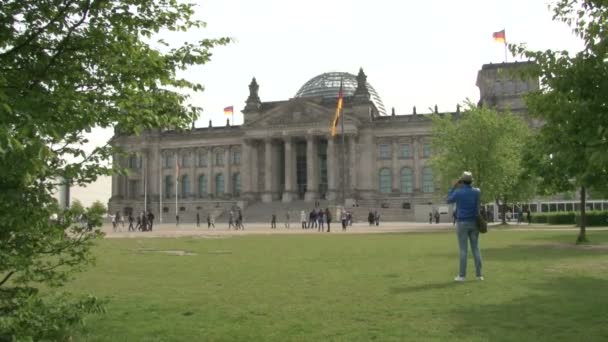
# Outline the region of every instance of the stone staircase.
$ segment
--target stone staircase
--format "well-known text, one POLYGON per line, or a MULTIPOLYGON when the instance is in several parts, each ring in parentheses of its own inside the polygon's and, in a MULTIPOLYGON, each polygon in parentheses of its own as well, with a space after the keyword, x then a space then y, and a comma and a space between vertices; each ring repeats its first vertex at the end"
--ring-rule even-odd
MULTIPOLYGON (((286 213, 289 212, 291 225, 300 223, 300 214, 303 209, 308 214, 314 207, 314 203, 298 200, 288 203, 276 202, 266 203, 258 202, 252 204, 245 208, 243 214, 245 222, 266 222, 270 223, 271 217, 273 213, 277 215, 277 222, 281 224, 285 222, 286 218, 286 213)), ((321 208, 327 208, 329 205, 328 201, 324 200, 319 201, 321 208)), ((227 220, 227 212, 219 218, 227 220)), ((334 211, 333 207, 330 207, 330 210, 334 211)))

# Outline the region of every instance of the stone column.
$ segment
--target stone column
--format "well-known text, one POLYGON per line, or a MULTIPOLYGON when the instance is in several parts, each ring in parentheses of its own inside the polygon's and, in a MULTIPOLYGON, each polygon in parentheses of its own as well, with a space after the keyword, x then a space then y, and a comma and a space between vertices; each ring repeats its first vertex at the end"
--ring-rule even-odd
POLYGON ((413 139, 413 158, 414 188, 414 192, 421 192, 421 180, 420 157, 421 149, 419 139, 416 135, 413 139))
MULTIPOLYGON (((120 197, 120 176, 117 174, 112 174, 112 199, 115 199, 120 197)), ((119 155, 114 153, 113 158, 113 165, 117 167, 120 163, 119 155)))
POLYGON ((208 185, 207 190, 210 198, 215 195, 215 161, 216 163, 215 156, 215 148, 212 147, 208 149, 208 158, 207 162, 209 172, 207 177, 208 181, 208 185))
POLYGON ((231 146, 226 146, 225 150, 224 177, 225 188, 224 189, 224 194, 228 196, 228 197, 232 197, 233 193, 232 170, 232 164, 231 155, 232 153, 231 146))
POLYGON ((328 188, 328 200, 335 201, 337 197, 336 174, 338 162, 336 159, 335 145, 334 138, 330 135, 327 139, 327 166, 328 188))
POLYGON ((251 186, 251 190, 254 198, 258 198, 260 189, 259 188, 259 174, 260 176, 259 167, 259 142, 251 142, 251 150, 250 165, 248 169, 251 173, 250 182, 251 186))
POLYGON ((252 150, 250 142, 248 140, 244 140, 241 146, 241 163, 240 167, 241 181, 241 198, 251 199, 252 195, 251 178, 252 180, 251 169, 251 150, 252 150))
POLYGON ((350 168, 350 180, 351 198, 355 195, 357 187, 357 175, 358 169, 357 165, 356 142, 356 135, 351 135, 347 138, 349 138, 349 145, 350 165, 346 166, 350 168))
POLYGON ((285 162, 285 188, 282 197, 282 202, 292 202, 295 192, 295 180, 296 178, 294 165, 295 161, 294 154, 294 146, 292 137, 286 137, 284 140, 284 146, 285 154, 284 158, 285 162))
POLYGON ((318 180, 317 153, 315 136, 307 136, 307 154, 306 158, 307 162, 307 190, 305 194, 305 201, 310 202, 318 199, 318 180))
POLYGON ((265 169, 265 173, 264 192, 262 195, 262 201, 266 203, 272 202, 272 183, 273 179, 272 170, 272 141, 269 137, 265 141, 265 166, 264 164, 265 169))
POLYGON ((392 165, 391 170, 392 168, 392 192, 400 192, 400 173, 398 161, 398 147, 399 147, 398 143, 396 139, 393 139, 391 146, 392 165))

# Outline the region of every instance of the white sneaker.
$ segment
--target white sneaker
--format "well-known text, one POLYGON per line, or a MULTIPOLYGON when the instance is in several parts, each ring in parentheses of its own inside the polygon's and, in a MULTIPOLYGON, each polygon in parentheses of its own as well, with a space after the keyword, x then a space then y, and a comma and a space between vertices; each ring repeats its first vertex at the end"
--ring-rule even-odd
POLYGON ((456 276, 454 279, 454 281, 459 282, 464 282, 465 280, 465 278, 460 276, 456 276))
POLYGON ((478 281, 483 281, 484 279, 484 277, 482 276, 480 276, 478 277, 477 278, 478 281))

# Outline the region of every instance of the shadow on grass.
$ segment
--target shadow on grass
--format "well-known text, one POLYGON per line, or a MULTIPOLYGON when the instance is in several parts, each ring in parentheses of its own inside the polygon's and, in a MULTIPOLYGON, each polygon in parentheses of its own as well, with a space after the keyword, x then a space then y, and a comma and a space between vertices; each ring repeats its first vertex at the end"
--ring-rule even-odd
POLYGON ((495 340, 564 341, 604 341, 608 339, 608 325, 605 320, 608 315, 608 280, 590 277, 578 277, 572 276, 555 278, 543 283, 530 286, 530 294, 507 303, 499 304, 487 304, 464 306, 452 312, 454 322, 451 333, 453 337, 469 340, 495 340))
POLYGON ((444 282, 423 284, 412 286, 407 286, 393 287, 389 289, 391 294, 405 294, 422 291, 438 290, 452 287, 462 285, 453 281, 444 282))

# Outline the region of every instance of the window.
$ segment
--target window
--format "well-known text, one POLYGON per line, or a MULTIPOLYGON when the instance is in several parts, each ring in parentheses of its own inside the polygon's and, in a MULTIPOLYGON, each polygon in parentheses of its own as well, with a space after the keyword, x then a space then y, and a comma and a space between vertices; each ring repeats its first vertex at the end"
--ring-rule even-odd
POLYGON ((233 150, 232 153, 231 157, 231 161, 232 165, 240 165, 241 161, 241 151, 239 150, 233 150))
POLYGON ((181 194, 183 198, 190 196, 191 187, 190 180, 188 175, 183 175, 181 178, 181 194))
POLYGON ((422 189, 424 193, 430 193, 434 192, 434 186, 432 170, 430 168, 426 167, 424 169, 423 167, 422 180, 423 184, 422 185, 422 189))
POLYGON ((235 173, 233 176, 233 194, 235 197, 239 197, 241 193, 241 177, 240 173, 235 173))
POLYGON ((199 197, 206 197, 207 195, 207 180, 205 175, 200 175, 198 178, 198 191, 199 197))
POLYGON ((173 167, 174 167, 173 156, 173 155, 168 153, 164 155, 163 160, 163 168, 167 169, 173 167))
POLYGON ((400 179, 401 187, 401 192, 404 193, 412 193, 413 191, 413 177, 412 170, 406 167, 401 169, 401 175, 400 179))
POLYGON ((198 166, 201 167, 207 167, 208 163, 207 151, 205 150, 201 151, 199 151, 198 156, 198 166))
POLYGON ((164 193, 166 198, 169 198, 173 196, 173 176, 171 175, 167 175, 166 177, 165 175, 164 186, 164 193))
POLYGON ((224 151, 222 150, 217 150, 215 153, 215 165, 218 166, 223 166, 224 164, 224 151))
POLYGON ((380 144, 378 147, 378 158, 381 159, 390 159, 391 157, 390 145, 388 144, 380 144))
POLYGON ((400 149, 400 158, 411 158, 411 154, 410 145, 408 144, 401 144, 400 149))
POLYGON ((137 180, 129 180, 128 198, 133 199, 137 198, 138 193, 139 183, 137 180))
POLYGON ((128 164, 128 168, 133 169, 139 169, 141 166, 141 161, 140 157, 138 158, 139 157, 135 154, 131 154, 130 156, 129 154, 128 164))
POLYGON ((379 189, 381 193, 390 193, 391 191, 392 178, 391 175, 391 170, 387 168, 382 168, 379 172, 379 189))
POLYGON ((181 165, 180 166, 185 168, 186 167, 190 167, 191 165, 190 161, 191 157, 190 153, 186 153, 182 155, 181 165))
POLYGON ((494 94, 497 95, 502 95, 503 88, 501 83, 500 80, 496 80, 494 86, 494 94))
POLYGON ((431 145, 429 143, 425 143, 424 145, 423 143, 423 157, 425 158, 429 158, 431 155, 431 145))
POLYGON ((216 196, 220 196, 224 194, 224 178, 223 174, 219 173, 220 174, 216 174, 215 179, 215 194, 216 196))

